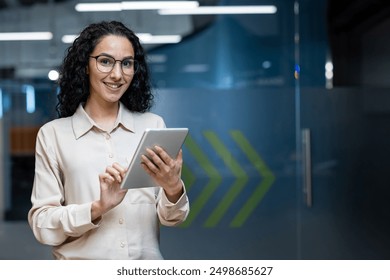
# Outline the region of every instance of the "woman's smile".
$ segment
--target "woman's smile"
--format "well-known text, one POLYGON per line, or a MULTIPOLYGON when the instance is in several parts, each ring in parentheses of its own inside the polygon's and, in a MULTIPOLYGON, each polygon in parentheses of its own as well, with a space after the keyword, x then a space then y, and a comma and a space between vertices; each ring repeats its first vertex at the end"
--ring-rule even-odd
POLYGON ((116 89, 120 88, 123 84, 119 83, 112 83, 104 82, 104 84, 108 87, 112 89, 116 89))

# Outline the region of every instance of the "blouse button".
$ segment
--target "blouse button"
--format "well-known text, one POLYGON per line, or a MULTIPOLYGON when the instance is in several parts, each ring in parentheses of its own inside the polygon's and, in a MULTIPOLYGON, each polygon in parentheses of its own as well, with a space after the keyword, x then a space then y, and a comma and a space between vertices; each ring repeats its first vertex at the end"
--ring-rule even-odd
POLYGON ((119 220, 119 224, 123 224, 124 221, 121 217, 119 220))
POLYGON ((121 242, 120 245, 121 248, 124 248, 125 247, 125 243, 123 242, 121 242))
POLYGON ((109 158, 113 158, 113 154, 109 154, 109 158))

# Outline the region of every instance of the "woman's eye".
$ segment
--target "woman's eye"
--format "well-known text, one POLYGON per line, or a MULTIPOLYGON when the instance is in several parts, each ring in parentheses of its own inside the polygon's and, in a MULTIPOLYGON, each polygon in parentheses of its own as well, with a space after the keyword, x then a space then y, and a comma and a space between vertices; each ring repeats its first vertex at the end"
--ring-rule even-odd
POLYGON ((112 61, 111 60, 106 58, 102 58, 100 61, 100 64, 108 66, 106 65, 112 65, 112 61))
POLYGON ((133 64, 133 61, 131 60, 124 60, 122 63, 123 67, 127 68, 131 68, 133 64))

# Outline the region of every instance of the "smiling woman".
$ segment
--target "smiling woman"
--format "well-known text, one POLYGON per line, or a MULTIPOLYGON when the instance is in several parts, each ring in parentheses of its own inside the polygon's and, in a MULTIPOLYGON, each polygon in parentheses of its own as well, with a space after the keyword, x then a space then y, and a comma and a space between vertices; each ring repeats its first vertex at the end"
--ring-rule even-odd
POLYGON ((32 206, 28 215, 29 223, 37 240, 42 243, 53 246, 53 254, 56 259, 162 259, 159 247, 159 224, 174 226, 183 222, 189 213, 189 203, 185 188, 181 179, 182 153, 173 159, 162 149, 157 149, 149 155, 154 161, 143 165, 144 169, 155 180, 155 186, 146 189, 126 190, 119 188, 127 168, 123 158, 131 158, 137 144, 146 128, 165 128, 165 121, 158 115, 148 112, 152 105, 153 97, 150 89, 148 72, 144 52, 137 36, 120 22, 101 22, 85 28, 69 49, 63 63, 59 82, 60 90, 57 108, 60 118, 47 123, 40 128, 37 136, 34 185, 31 198, 32 206))
MULTIPOLYGON (((80 102, 86 102, 90 94, 91 78, 93 75, 88 76, 90 71, 97 70, 97 59, 91 59, 91 56, 98 56, 103 55, 110 57, 115 60, 132 59, 137 63, 138 67, 137 71, 132 76, 124 75, 118 79, 122 81, 130 79, 127 84, 128 88, 123 93, 119 100, 131 111, 136 112, 146 112, 152 107, 153 97, 149 80, 149 74, 148 65, 146 64, 144 51, 139 39, 135 33, 121 25, 111 23, 101 24, 92 24, 85 29, 69 48, 67 55, 64 59, 61 71, 59 102, 57 108, 58 112, 61 117, 67 117, 73 115, 80 102), (107 37, 115 38, 114 41, 107 40, 107 37)), ((116 69, 112 71, 106 72, 104 76, 102 71, 97 72, 102 79, 105 76, 105 82, 109 81, 111 75, 117 74, 116 69)), ((108 61, 100 61, 104 64, 108 61)), ((113 68, 115 67, 116 63, 114 63, 113 68)))

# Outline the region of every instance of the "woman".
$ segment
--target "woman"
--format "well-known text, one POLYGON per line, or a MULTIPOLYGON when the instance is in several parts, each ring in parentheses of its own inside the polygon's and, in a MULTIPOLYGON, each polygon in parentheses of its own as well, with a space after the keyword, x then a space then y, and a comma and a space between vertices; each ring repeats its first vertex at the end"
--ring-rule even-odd
POLYGON ((159 147, 154 151, 148 149, 148 157, 144 157, 143 168, 152 176, 159 187, 128 190, 121 189, 120 184, 124 177, 127 164, 145 128, 149 127, 158 128, 165 127, 163 119, 159 116, 148 112, 152 105, 153 97, 150 89, 148 72, 143 49, 136 35, 121 23, 113 21, 92 24, 84 29, 68 50, 61 70, 59 101, 57 108, 60 118, 52 121, 42 126, 37 136, 35 177, 31 199, 32 207, 28 215, 28 221, 37 240, 42 243, 53 246, 53 254, 56 259, 162 259, 159 247, 159 225, 175 226, 185 220, 189 211, 189 202, 181 179, 182 151, 176 158, 172 158, 159 147))

